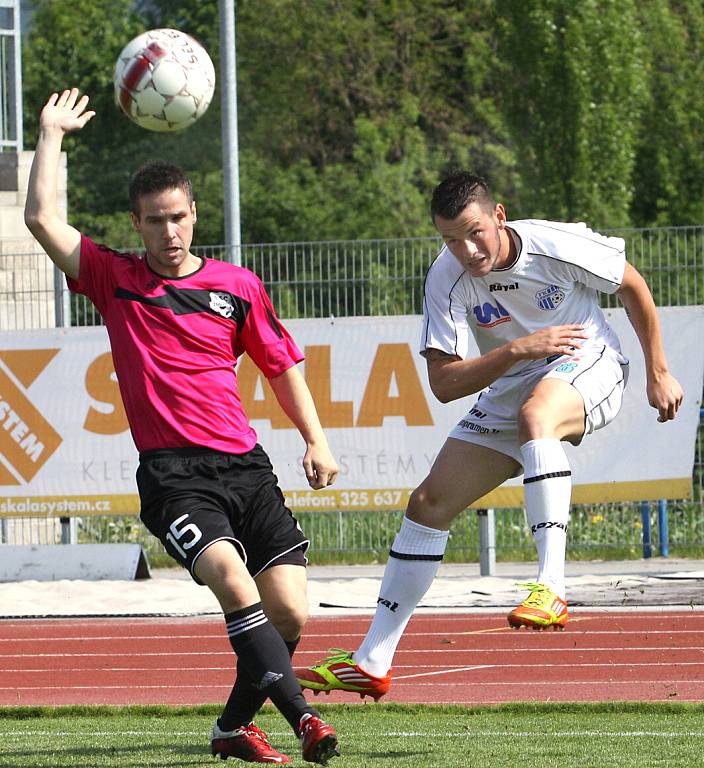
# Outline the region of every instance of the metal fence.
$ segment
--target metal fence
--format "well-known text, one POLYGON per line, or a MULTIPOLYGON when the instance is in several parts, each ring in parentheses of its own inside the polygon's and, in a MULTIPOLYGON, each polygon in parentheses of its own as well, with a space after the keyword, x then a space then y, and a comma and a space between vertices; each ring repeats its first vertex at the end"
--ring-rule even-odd
MULTIPOLYGON (((242 245, 241 262, 261 277, 281 318, 420 314, 424 274, 441 246, 437 237, 369 240, 242 245)), ((6 253, 0 247, 0 330, 96 325, 102 320, 86 298, 69 294, 62 275, 38 249, 23 253, 6 253)), ((704 297, 704 226, 612 231, 626 239, 629 259, 645 277, 659 306, 698 305, 704 297)), ((349 560, 385 557, 400 520, 399 513, 304 513, 298 515, 313 544, 313 551, 324 557, 349 560)), ((573 506, 568 545, 570 551, 610 551, 622 556, 639 556, 643 546, 643 526, 649 526, 638 503, 573 506)), ((55 521, 4 520, 0 529, 0 541, 32 543, 61 542, 70 523, 72 539, 85 542, 114 541, 139 541, 155 555, 159 546, 142 527, 136 516, 117 518, 77 518, 62 526, 55 521)), ((704 428, 700 425, 695 461, 693 498, 668 503, 667 518, 671 548, 681 554, 704 548, 704 497, 702 490, 704 428)), ((496 514, 496 545, 498 557, 533 552, 532 538, 528 534, 522 510, 502 510, 496 514)), ((470 560, 477 559, 479 548, 476 512, 468 511, 454 522, 447 557, 470 560)), ((214 258, 225 258, 225 246, 194 246, 194 253, 214 258)), ((603 307, 616 306, 616 296, 602 295, 603 307)), ((658 527, 653 516, 653 547, 659 547, 658 527)))

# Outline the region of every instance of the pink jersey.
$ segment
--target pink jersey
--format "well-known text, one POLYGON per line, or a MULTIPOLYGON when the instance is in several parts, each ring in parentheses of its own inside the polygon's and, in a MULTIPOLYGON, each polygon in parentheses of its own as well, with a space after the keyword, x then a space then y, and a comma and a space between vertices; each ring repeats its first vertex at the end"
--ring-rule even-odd
POLYGON ((115 368, 133 439, 139 451, 199 446, 234 454, 248 452, 258 439, 242 407, 235 370, 238 357, 246 351, 267 378, 276 377, 304 358, 301 352, 277 318, 259 277, 247 269, 212 259, 204 259, 200 270, 181 278, 166 278, 152 271, 144 259, 135 254, 119 253, 82 236, 79 280, 67 279, 70 290, 88 296, 102 315, 109 334, 115 368))

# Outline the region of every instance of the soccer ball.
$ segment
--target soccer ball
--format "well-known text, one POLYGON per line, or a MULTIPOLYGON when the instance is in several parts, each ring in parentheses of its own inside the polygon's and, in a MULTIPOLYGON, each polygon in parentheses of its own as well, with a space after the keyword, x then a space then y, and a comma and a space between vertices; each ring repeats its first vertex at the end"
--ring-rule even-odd
POLYGON ((171 29, 158 29, 148 31, 136 37, 124 47, 117 60, 114 75, 115 101, 126 115, 138 125, 149 130, 162 132, 183 130, 201 117, 207 109, 213 96, 215 85, 215 71, 208 53, 195 39, 180 31, 171 29))

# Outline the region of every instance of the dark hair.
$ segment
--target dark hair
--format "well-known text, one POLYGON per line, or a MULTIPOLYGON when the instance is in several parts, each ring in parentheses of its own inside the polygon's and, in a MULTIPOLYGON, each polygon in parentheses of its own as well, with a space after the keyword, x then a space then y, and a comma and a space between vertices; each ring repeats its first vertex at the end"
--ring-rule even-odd
POLYGON ((179 167, 165 161, 155 161, 144 166, 134 174, 129 185, 129 197, 131 209, 134 214, 139 216, 139 204, 140 198, 146 195, 173 189, 182 189, 187 197, 189 204, 194 201, 192 185, 190 181, 179 167))
POLYGON ((430 207, 432 219, 437 215, 447 219, 455 219, 471 202, 477 202, 486 210, 495 208, 496 203, 490 191, 488 182, 481 177, 462 170, 455 170, 440 183, 433 192, 430 207))

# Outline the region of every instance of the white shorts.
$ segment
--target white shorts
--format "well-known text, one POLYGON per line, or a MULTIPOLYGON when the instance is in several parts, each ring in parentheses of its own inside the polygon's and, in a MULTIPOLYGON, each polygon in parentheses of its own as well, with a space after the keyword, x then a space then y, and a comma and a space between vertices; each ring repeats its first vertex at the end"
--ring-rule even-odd
POLYGON ((518 439, 518 414, 521 406, 539 382, 545 378, 558 378, 574 386, 584 400, 585 414, 585 428, 582 436, 573 443, 578 445, 584 436, 604 427, 613 420, 620 410, 624 391, 628 378, 629 363, 619 352, 606 347, 581 352, 571 357, 564 356, 519 375, 501 377, 485 391, 481 393, 473 408, 450 432, 449 437, 474 443, 490 448, 514 458, 522 465, 518 439))

